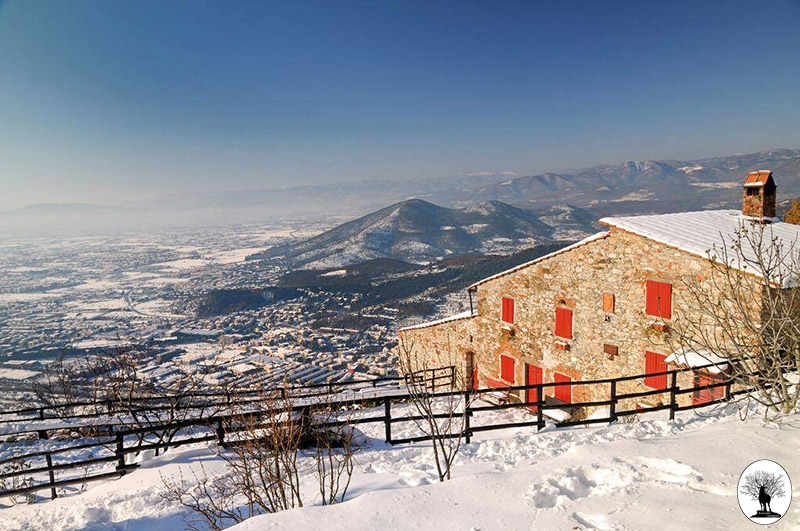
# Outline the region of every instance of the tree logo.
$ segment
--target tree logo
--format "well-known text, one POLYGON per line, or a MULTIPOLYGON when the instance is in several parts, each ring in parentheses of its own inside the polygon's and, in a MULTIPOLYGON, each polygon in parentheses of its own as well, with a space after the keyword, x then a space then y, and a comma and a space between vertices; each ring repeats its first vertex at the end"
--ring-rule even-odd
POLYGON ((740 476, 737 489, 738 502, 744 514, 752 521, 759 524, 770 524, 778 521, 788 510, 791 500, 791 483, 788 475, 782 466, 775 462, 768 460, 759 460, 749 465, 740 476))

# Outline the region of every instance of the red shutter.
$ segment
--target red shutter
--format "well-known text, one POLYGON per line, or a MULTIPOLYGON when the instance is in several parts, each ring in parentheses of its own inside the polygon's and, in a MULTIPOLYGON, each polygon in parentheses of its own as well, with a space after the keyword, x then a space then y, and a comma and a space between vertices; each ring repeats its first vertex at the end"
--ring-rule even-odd
POLYGON ((502 321, 512 324, 514 323, 514 300, 510 298, 504 297, 502 299, 502 315, 501 317, 502 321))
POLYGON ((556 308, 556 328, 555 332, 556 336, 567 339, 572 339, 572 311, 565 308, 556 308))
MULTIPOLYGON (((525 364, 526 372, 526 376, 525 385, 537 385, 542 383, 543 381, 541 368, 531 364, 525 364)), ((538 401, 538 389, 528 389, 526 392, 526 402, 531 403, 538 401)), ((527 406, 535 411, 537 406, 527 406)))
POLYGON ((660 283, 659 290, 659 298, 660 296, 659 305, 660 315, 665 319, 671 319, 671 297, 672 285, 669 283, 660 283))
POLYGON ((473 391, 477 391, 478 387, 478 366, 477 362, 474 362, 474 364, 472 374, 472 387, 473 391))
POLYGON ((657 316, 658 314, 658 299, 659 295, 658 282, 648 281, 646 287, 646 315, 657 316))
POLYGON ((501 379, 509 382, 514 383, 515 379, 515 364, 514 359, 509 356, 502 355, 500 356, 501 366, 501 379))
MULTIPOLYGON (((561 401, 565 403, 571 403, 571 386, 567 385, 563 385, 554 387, 555 391, 554 395, 556 399, 561 401)), ((554 373, 554 383, 561 383, 570 382, 571 378, 566 375, 558 373, 554 373)))
POLYGON ((672 285, 669 283, 652 281, 648 281, 646 289, 646 314, 667 319, 671 319, 671 299, 672 285))
POLYGON ((709 402, 723 398, 725 394, 725 388, 721 386, 709 389, 704 386, 720 383, 726 379, 723 375, 713 375, 706 373, 696 373, 694 379, 693 404, 699 404, 709 402))
MULTIPOLYGON (((648 374, 664 372, 668 370, 667 366, 665 362, 666 356, 648 351, 646 352, 645 367, 645 373, 648 374)), ((644 384, 649 387, 656 389, 667 389, 667 375, 662 375, 660 376, 648 376, 644 378, 644 384)))

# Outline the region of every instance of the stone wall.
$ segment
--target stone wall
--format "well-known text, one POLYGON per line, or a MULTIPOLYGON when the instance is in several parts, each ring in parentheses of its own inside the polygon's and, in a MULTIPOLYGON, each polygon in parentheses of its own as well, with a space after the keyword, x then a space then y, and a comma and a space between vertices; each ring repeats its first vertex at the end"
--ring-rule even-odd
MULTIPOLYGON (((477 317, 403 331, 400 339, 440 358, 445 346, 463 363, 467 352, 473 352, 479 366, 479 384, 484 387, 488 379, 500 380, 500 354, 515 357, 515 380, 508 384, 525 385, 525 363, 543 368, 543 382, 553 382, 556 371, 575 380, 592 380, 645 373, 645 351, 666 355, 670 353, 665 339, 664 324, 668 328, 673 319, 694 318, 683 304, 682 281, 708 282, 713 270, 708 260, 612 227, 608 236, 551 256, 531 265, 477 285, 477 317), (667 320, 646 315, 646 283, 651 280, 672 283, 672 319, 667 320), (555 336, 555 312, 559 305, 573 311, 572 340, 562 340, 555 336), (513 326, 501 321, 502 297, 514 298, 515 317, 513 326), (603 311, 603 294, 614 294, 614 313, 603 311), (606 353, 605 344, 618 348, 615 357, 606 353)), ((575 386, 572 402, 607 400, 609 385, 575 386)), ((666 394, 633 400, 621 405, 620 409, 628 409, 638 404, 667 403, 670 397, 666 394)), ((617 393, 648 391, 641 380, 618 383, 617 393)), ((679 384, 684 388, 693 386, 693 374, 679 374, 679 384)), ((682 404, 691 403, 691 394, 683 394, 678 401, 682 404)), ((552 388, 547 394, 553 396, 552 388)))

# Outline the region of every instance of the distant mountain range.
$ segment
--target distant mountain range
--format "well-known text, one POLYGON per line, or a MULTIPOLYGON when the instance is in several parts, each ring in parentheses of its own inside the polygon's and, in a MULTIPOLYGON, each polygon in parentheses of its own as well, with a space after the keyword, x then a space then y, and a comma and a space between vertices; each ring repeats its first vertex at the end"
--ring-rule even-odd
POLYGON ((800 196, 800 149, 776 149, 768 151, 693 160, 640 160, 529 176, 515 177, 504 174, 477 174, 435 179, 400 181, 375 180, 331 185, 286 187, 278 189, 175 194, 150 200, 127 203, 124 209, 83 205, 65 209, 56 205, 39 205, 9 212, 0 212, 0 224, 28 226, 32 220, 59 223, 66 216, 70 224, 82 215, 90 224, 124 224, 129 222, 154 226, 160 224, 210 224, 271 221, 291 217, 357 216, 409 199, 422 199, 445 207, 458 209, 491 201, 500 201, 522 209, 534 211, 566 204, 585 210, 593 215, 604 215, 694 210, 736 206, 740 199, 740 185, 746 173, 758 169, 772 169, 775 173, 780 201, 800 196))
POLYGON ((428 263, 448 257, 478 253, 493 253, 508 254, 523 248, 558 239, 573 239, 584 235, 593 228, 591 216, 573 207, 563 206, 545 211, 538 215, 499 201, 490 201, 460 209, 446 208, 418 199, 400 202, 339 226, 307 240, 289 243, 271 248, 249 258, 254 259, 276 259, 292 265, 319 269, 344 266, 369 260, 388 258, 413 263, 428 263))

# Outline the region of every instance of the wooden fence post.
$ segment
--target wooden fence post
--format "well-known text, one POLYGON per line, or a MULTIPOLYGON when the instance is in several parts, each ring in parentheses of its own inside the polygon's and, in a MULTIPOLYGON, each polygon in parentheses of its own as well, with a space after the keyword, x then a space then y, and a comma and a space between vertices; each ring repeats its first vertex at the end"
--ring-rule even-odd
POLYGON ((464 406, 465 424, 465 443, 470 445, 471 439, 471 434, 470 421, 471 411, 469 407, 470 399, 470 392, 468 388, 465 392, 465 402, 464 406))
POLYGON ((389 397, 385 397, 384 400, 384 406, 385 414, 384 418, 385 428, 385 439, 387 443, 392 444, 391 423, 391 401, 389 397))
POLYGON ((451 389, 455 389, 456 385, 455 366, 451 364, 450 369, 450 385, 451 389))
POLYGON ((221 447, 225 448, 225 431, 221 417, 217 422, 216 434, 218 445, 221 447))
POLYGON ((544 404, 544 390, 541 384, 537 384, 537 431, 542 430, 545 426, 543 415, 543 411, 542 407, 544 404))
MULTIPOLYGON (((54 473, 52 469, 53 464, 52 461, 51 454, 47 452, 46 457, 46 462, 48 469, 49 480, 51 485, 55 483, 54 473)), ((51 486, 51 499, 56 499, 57 495, 56 488, 51 486)))
POLYGON ((116 436, 116 450, 115 454, 118 459, 117 462, 117 471, 121 476, 125 474, 125 469, 124 439, 122 433, 118 433, 116 436))
POLYGON ((677 371, 671 371, 670 376, 671 376, 670 393, 670 420, 674 420, 675 416, 676 402, 677 378, 677 371))
POLYGON ((616 380, 612 380, 610 383, 610 400, 609 413, 610 423, 617 422, 616 407, 617 402, 616 395, 616 380))
POLYGON ((731 398, 731 392, 732 382, 729 378, 725 386, 725 399, 729 401, 731 398))

